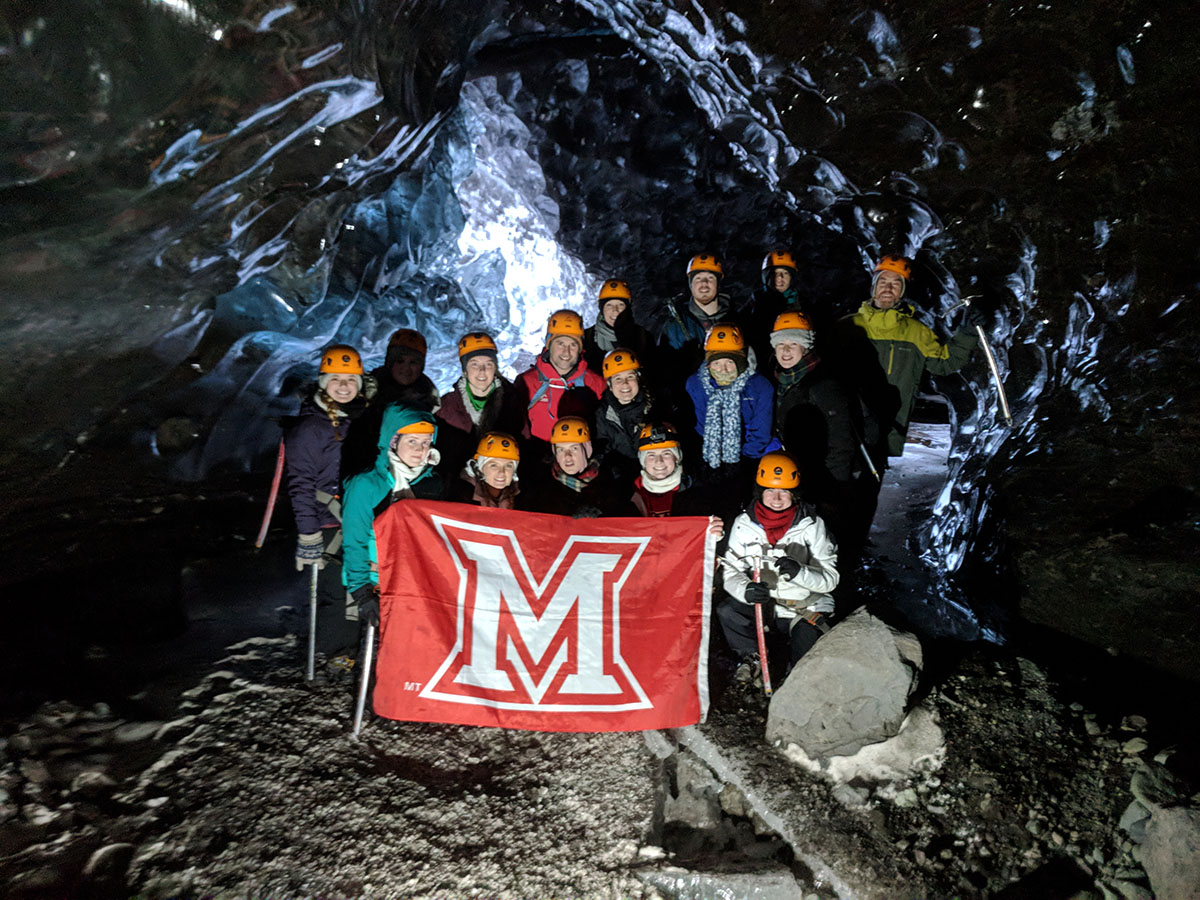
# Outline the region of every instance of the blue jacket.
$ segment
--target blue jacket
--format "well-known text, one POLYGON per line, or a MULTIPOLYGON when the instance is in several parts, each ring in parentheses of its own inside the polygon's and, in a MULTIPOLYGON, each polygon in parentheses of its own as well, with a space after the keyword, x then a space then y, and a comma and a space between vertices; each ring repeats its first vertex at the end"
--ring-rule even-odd
MULTIPOLYGON (((400 428, 418 421, 435 422, 431 413, 391 404, 383 410, 376 462, 372 469, 352 476, 345 483, 343 510, 343 583, 350 592, 371 583, 379 583, 376 569, 377 555, 373 524, 380 507, 389 505, 395 482, 388 457, 388 450, 392 439, 400 428)), ((419 492, 424 496, 439 497, 441 482, 432 465, 428 465, 412 483, 414 487, 419 483, 430 490, 419 492)))
POLYGON ((308 399, 302 405, 297 423, 285 434, 285 457, 289 494, 298 533, 303 534, 315 533, 326 527, 336 527, 338 523, 326 504, 319 501, 316 496, 318 491, 334 496, 340 494, 339 471, 343 443, 350 425, 350 418, 342 417, 334 424, 327 412, 308 399))
MULTIPOLYGON (((746 381, 741 400, 741 410, 743 437, 741 450, 742 456, 757 460, 767 453, 780 447, 778 440, 772 434, 774 391, 769 381, 757 372, 746 381)), ((701 379, 710 377, 707 368, 703 367, 687 378, 686 389, 695 407, 696 431, 703 439, 708 399, 701 379)))

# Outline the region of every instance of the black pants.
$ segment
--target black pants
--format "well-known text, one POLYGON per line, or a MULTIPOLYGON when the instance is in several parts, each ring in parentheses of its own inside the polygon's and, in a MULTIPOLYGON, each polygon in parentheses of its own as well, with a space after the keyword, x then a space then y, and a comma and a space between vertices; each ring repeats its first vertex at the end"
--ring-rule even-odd
MULTIPOLYGON (((717 607, 717 616, 728 643, 738 657, 743 658, 758 652, 754 606, 726 597, 717 607)), ((789 650, 789 670, 816 642, 822 634, 820 629, 801 618, 786 618, 774 615, 774 604, 764 604, 763 609, 768 641, 773 643, 772 638, 787 639, 789 650)))

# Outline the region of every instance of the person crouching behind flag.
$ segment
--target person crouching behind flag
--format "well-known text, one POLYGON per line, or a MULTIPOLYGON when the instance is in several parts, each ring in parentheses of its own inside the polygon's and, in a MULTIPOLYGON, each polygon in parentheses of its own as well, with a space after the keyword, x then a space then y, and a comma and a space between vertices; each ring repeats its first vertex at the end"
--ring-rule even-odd
POLYGON ((553 458, 549 479, 544 480, 536 489, 536 501, 532 507, 539 511, 578 518, 590 518, 615 514, 613 500, 617 486, 610 476, 602 471, 600 464, 594 457, 590 426, 585 419, 575 416, 565 416, 554 422, 549 435, 553 458))
POLYGON ((519 491, 516 473, 520 458, 518 443, 514 436, 501 432, 489 432, 480 439, 475 455, 467 464, 461 478, 471 488, 471 495, 460 499, 488 508, 513 509, 519 491))
POLYGON ((440 453, 432 446, 437 436, 432 413, 402 406, 390 405, 384 409, 376 459, 373 468, 350 477, 345 481, 343 516, 343 579, 348 592, 357 607, 357 618, 363 623, 377 626, 379 622, 378 568, 373 524, 375 517, 395 501, 409 498, 440 499, 442 495, 442 480, 434 468, 440 460, 440 453))
MULTIPOLYGON (((638 514, 647 517, 696 516, 708 514, 701 492, 690 489, 690 480, 684 475, 682 451, 676 430, 670 423, 650 423, 642 426, 638 441, 638 457, 641 467, 640 475, 635 479, 632 503, 638 514)), ((718 540, 724 536, 724 528, 720 517, 710 516, 710 531, 718 540)))
POLYGON ((740 661, 734 678, 748 683, 759 670, 754 606, 761 604, 768 633, 788 638, 789 652, 788 670, 829 628, 828 618, 835 608, 831 593, 840 580, 836 567, 837 547, 812 506, 798 501, 796 493, 800 485, 799 467, 786 453, 768 453, 759 463, 752 501, 733 523, 723 560, 723 588, 729 596, 716 609, 727 642, 740 661))

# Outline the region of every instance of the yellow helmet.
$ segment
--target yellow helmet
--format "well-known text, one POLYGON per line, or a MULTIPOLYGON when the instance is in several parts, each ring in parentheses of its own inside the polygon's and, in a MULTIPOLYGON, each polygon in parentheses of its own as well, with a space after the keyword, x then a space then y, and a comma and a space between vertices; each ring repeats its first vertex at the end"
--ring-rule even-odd
POLYGON ((637 448, 639 452, 659 449, 678 448, 680 444, 676 430, 670 423, 649 423, 642 426, 639 435, 637 448))
POLYGON ((805 330, 813 330, 809 319, 802 313, 795 311, 788 311, 779 315, 775 321, 772 329, 772 333, 787 330, 798 329, 805 330))
POLYGON ((745 342, 740 329, 737 325, 730 323, 717 323, 710 328, 706 337, 704 348, 706 353, 720 352, 727 353, 745 353, 745 342))
POLYGON ((912 270, 910 262, 903 257, 894 255, 885 255, 876 265, 874 271, 877 273, 884 271, 889 271, 897 274, 906 280, 910 279, 912 270))
POLYGON ((780 452, 766 454, 760 461, 757 469, 756 484, 764 488, 793 490, 800 486, 800 473, 798 465, 790 455, 780 452))
POLYGON ((482 437, 477 447, 475 458, 486 457, 519 461, 519 449, 516 439, 510 435, 502 432, 489 432, 482 437))
POLYGON ((555 337, 564 335, 574 337, 582 343, 584 335, 584 329, 582 319, 579 314, 571 310, 565 309, 553 313, 549 319, 547 329, 547 343, 555 337))
POLYGON ((713 254, 698 254, 691 259, 687 267, 687 275, 690 281, 691 276, 697 272, 706 271, 714 273, 719 278, 723 277, 723 266, 713 254))
POLYGON ((616 348, 608 353, 604 358, 602 366, 603 376, 606 380, 623 372, 640 370, 641 366, 636 354, 624 348, 616 348))
POLYGON ((388 343, 389 355, 393 350, 405 349, 413 351, 423 356, 427 354, 427 342, 421 333, 413 329, 402 328, 395 331, 390 337, 388 343))
POLYGON ((486 332, 472 332, 463 336, 458 343, 458 354, 460 359, 470 354, 484 352, 497 353, 497 347, 492 338, 486 332))
POLYGON ((773 250, 768 253, 764 259, 763 266, 764 271, 768 271, 775 268, 783 267, 790 268, 794 270, 798 268, 794 259, 791 253, 785 250, 773 250))
POLYGON ((632 299, 631 291, 626 281, 618 279, 611 279, 604 282, 600 290, 598 300, 602 308, 608 299, 620 299, 630 303, 632 299))
POLYGON ((552 428, 550 440, 551 444, 564 443, 582 443, 591 441, 589 425, 585 419, 575 416, 569 416, 557 420, 552 428))
POLYGON ((319 369, 319 374, 339 374, 364 375, 364 370, 360 355, 355 349, 346 345, 333 345, 324 351, 319 369))

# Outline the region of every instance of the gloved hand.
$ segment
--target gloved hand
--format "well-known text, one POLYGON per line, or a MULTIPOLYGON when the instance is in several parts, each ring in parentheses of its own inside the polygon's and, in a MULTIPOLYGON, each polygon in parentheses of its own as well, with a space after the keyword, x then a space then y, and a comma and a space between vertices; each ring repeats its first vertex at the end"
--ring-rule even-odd
POLYGON ((969 305, 965 307, 963 319, 964 325, 973 328, 976 326, 986 326, 990 324, 990 318, 985 310, 976 305, 969 305))
POLYGON ((319 569, 323 569, 325 565, 323 536, 319 533, 299 534, 295 554, 296 571, 302 571, 307 566, 316 565, 319 569))
POLYGON ((746 602, 757 605, 769 602, 771 599, 768 585, 760 582, 756 582, 747 585, 744 594, 746 602))
POLYGON ((774 565, 781 578, 791 581, 801 571, 801 564, 795 560, 787 556, 783 556, 775 561, 774 565))
POLYGON ((378 586, 374 584, 366 584, 351 593, 358 605, 359 620, 368 625, 378 628, 380 621, 380 610, 378 590, 378 586))

